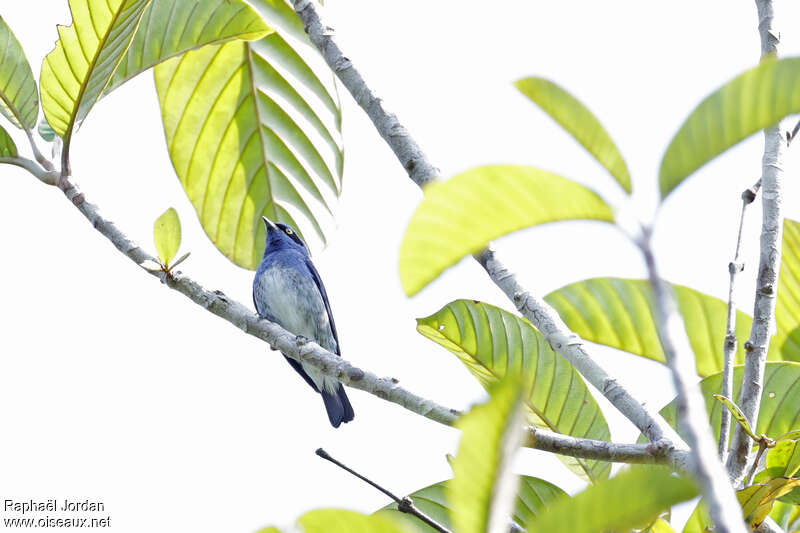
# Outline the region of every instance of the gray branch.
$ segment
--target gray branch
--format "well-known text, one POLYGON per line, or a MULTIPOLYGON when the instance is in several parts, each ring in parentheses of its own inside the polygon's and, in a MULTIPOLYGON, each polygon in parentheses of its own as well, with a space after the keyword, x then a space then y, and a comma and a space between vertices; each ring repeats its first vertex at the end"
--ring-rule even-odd
MULTIPOLYGON (((652 412, 632 396, 623 385, 609 376, 605 370, 583 350, 578 339, 563 323, 551 307, 522 288, 514 276, 495 256, 488 247, 483 253, 476 254, 476 258, 484 267, 491 278, 517 306, 521 313, 533 323, 550 341, 556 351, 570 361, 576 369, 653 442, 667 438, 677 445, 683 445, 682 440, 657 413, 652 412)), ((322 22, 312 0, 292 0, 295 10, 303 23, 312 43, 319 49, 327 63, 372 121, 378 131, 393 151, 411 179, 421 187, 438 177, 439 171, 428 159, 394 114, 386 110, 383 103, 372 91, 348 58, 344 56, 333 38, 334 31, 322 22)))
MULTIPOLYGON (((733 398, 733 383, 734 367, 738 345, 738 340, 736 334, 737 307, 734 296, 735 292, 735 282, 738 274, 744 270, 744 263, 739 262, 743 227, 747 206, 753 202, 761 185, 760 179, 754 186, 746 190, 741 194, 742 204, 737 238, 734 256, 728 267, 729 273, 729 296, 728 300, 726 334, 723 343, 724 357, 722 395, 728 398, 733 398)), ((724 462, 727 457, 732 415, 729 410, 723 409, 722 414, 718 448, 719 458, 724 462)))
POLYGON ((746 529, 741 516, 741 509, 722 463, 714 451, 715 443, 710 428, 704 399, 698 385, 694 354, 687 337, 683 320, 678 310, 671 289, 660 277, 650 243, 650 229, 643 229, 644 233, 639 245, 645 258, 650 280, 654 290, 659 337, 668 363, 671 368, 677 394, 677 419, 687 438, 695 468, 694 473, 699 483, 709 509, 709 513, 716 527, 714 532, 725 533, 745 533, 746 529))
MULTIPOLYGON (((168 273, 159 268, 158 261, 119 230, 113 222, 103 217, 96 206, 88 202, 70 177, 61 178, 59 186, 70 201, 87 219, 95 229, 105 236, 121 252, 167 286, 181 293, 205 309, 229 322, 248 334, 267 342, 271 347, 294 359, 313 366, 326 375, 333 377, 346 385, 372 394, 386 401, 397 404, 415 413, 451 427, 462 413, 419 396, 401 387, 395 379, 383 378, 355 366, 343 358, 324 349, 317 344, 300 338, 277 325, 260 317, 244 305, 228 297, 219 290, 210 291, 197 282, 179 272, 168 273)), ((567 436, 536 428, 528 428, 528 447, 549 451, 581 458, 623 462, 647 463, 670 465, 679 470, 689 470, 689 458, 685 450, 675 449, 669 441, 652 444, 619 444, 567 436)))
POLYGON ((0 164, 9 164, 23 168, 33 175, 42 182, 49 185, 55 185, 59 177, 59 173, 51 170, 47 170, 32 160, 18 156, 13 157, 0 157, 0 164))
MULTIPOLYGON (((779 124, 764 131, 765 146, 762 161, 762 203, 763 209, 760 256, 752 326, 750 337, 745 345, 746 355, 742 387, 738 404, 754 429, 757 425, 764 381, 765 365, 771 337, 775 328, 775 312, 778 277, 781 259, 782 221, 782 156, 785 144, 779 124)), ((735 485, 740 484, 753 458, 750 450, 752 444, 748 435, 737 425, 727 463, 728 472, 735 485)), ((777 54, 778 34, 773 28, 773 8, 771 0, 755 0, 758 10, 762 57, 777 54)))

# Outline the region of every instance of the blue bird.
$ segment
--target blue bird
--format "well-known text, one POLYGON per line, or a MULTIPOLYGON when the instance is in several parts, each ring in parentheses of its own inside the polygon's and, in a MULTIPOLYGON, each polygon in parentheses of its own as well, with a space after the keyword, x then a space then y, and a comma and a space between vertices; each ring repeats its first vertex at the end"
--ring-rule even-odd
MULTIPOLYGON (((266 246, 263 258, 254 278, 253 287, 254 305, 259 316, 277 324, 293 334, 310 339, 329 351, 341 355, 338 337, 326 291, 318 272, 311 261, 307 247, 291 227, 282 223, 272 223, 267 217, 262 217, 266 227, 266 246)), ((326 376, 316 369, 285 356, 290 364, 314 390, 322 395, 329 419, 333 427, 353 420, 354 412, 342 384, 334 378, 326 376)))

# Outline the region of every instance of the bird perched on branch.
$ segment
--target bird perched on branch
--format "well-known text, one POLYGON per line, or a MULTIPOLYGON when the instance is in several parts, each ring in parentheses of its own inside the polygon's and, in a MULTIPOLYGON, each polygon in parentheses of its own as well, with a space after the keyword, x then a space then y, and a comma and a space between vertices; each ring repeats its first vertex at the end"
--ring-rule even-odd
MULTIPOLYGON (((326 291, 318 272, 311 261, 306 245, 291 227, 282 223, 274 223, 262 216, 266 229, 266 247, 263 258, 254 278, 253 289, 254 305, 259 316, 278 324, 289 332, 312 340, 329 351, 341 356, 338 337, 326 291)), ((314 390, 322 395, 330 423, 335 427, 354 419, 354 412, 342 384, 333 377, 326 376, 315 368, 285 356, 290 364, 314 390)))

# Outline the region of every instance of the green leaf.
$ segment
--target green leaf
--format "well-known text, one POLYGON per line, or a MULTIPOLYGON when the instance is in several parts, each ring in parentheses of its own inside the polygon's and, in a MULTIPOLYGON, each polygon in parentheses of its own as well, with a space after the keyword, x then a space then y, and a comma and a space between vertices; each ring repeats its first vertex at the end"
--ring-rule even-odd
POLYGON ((796 440, 784 440, 777 442, 776 446, 768 451, 766 462, 767 469, 777 469, 773 477, 790 477, 795 476, 800 469, 800 443, 796 440))
POLYGON ((800 84, 800 58, 775 59, 764 59, 760 65, 738 76, 707 97, 692 111, 670 143, 662 160, 659 179, 662 199, 672 192, 684 179, 712 159, 751 135, 778 122, 787 115, 800 112, 800 93, 797 89, 800 84))
POLYGON ((40 82, 43 108, 48 122, 55 132, 63 138, 66 150, 75 125, 81 122, 104 91, 135 34, 143 13, 152 0, 69 0, 73 22, 71 26, 58 26, 59 38, 53 51, 48 54, 43 62, 40 82))
POLYGON ((672 527, 665 519, 659 518, 648 528, 645 533, 675 533, 675 531, 672 527))
POLYGON ((770 348, 779 350, 784 359, 800 361, 800 223, 789 219, 785 219, 783 228, 782 255, 775 315, 778 328, 776 335, 772 338, 770 348))
POLYGON ((603 165, 629 195, 632 191, 629 170, 619 150, 604 127, 591 111, 564 89, 549 80, 537 77, 529 77, 517 81, 515 85, 521 92, 540 107, 557 122, 603 165))
POLYGON ((335 509, 322 509, 309 512, 299 518, 298 523, 302 526, 304 533, 416 533, 404 523, 395 521, 386 516, 372 515, 366 515, 351 511, 335 509))
POLYGON ((703 500, 700 500, 696 506, 694 511, 687 522, 683 530, 683 533, 708 533, 712 531, 711 526, 712 522, 710 516, 707 506, 703 500))
POLYGON ((269 527, 263 528, 257 531, 256 533, 281 533, 281 531, 277 528, 273 526, 269 527))
POLYGON ((425 197, 416 210, 406 231, 400 251, 399 265, 402 284, 407 295, 414 295, 449 267, 455 264, 465 256, 481 250, 492 240, 522 228, 561 220, 582 219, 613 221, 612 209, 593 191, 570 180, 542 170, 526 166, 496 165, 472 169, 443 182, 435 182, 425 187, 425 197))
POLYGON ((771 480, 765 484, 758 484, 752 485, 744 489, 737 491, 737 497, 742 507, 746 521, 751 525, 752 529, 757 528, 769 514, 775 501, 779 498, 789 493, 796 487, 800 486, 800 479, 780 477, 771 480))
MULTIPOLYGON (((569 497, 564 491, 556 486, 542 479, 526 476, 520 476, 520 488, 512 518, 517 524, 524 525, 537 516, 549 505, 558 499, 569 497)), ((451 481, 447 480, 424 488, 409 495, 416 507, 440 524, 447 528, 452 529, 450 510, 446 497, 446 485, 451 481)), ((437 531, 414 516, 397 511, 397 503, 393 503, 376 512, 380 514, 390 514, 396 519, 407 522, 423 533, 433 533, 437 531)))
POLYGON ((775 439, 776 441, 793 440, 800 440, 800 430, 792 430, 780 436, 775 439))
POLYGON ((177 253, 181 243, 181 224, 177 213, 174 208, 168 208, 156 221, 154 225, 154 238, 159 257, 164 265, 168 266, 177 253))
POLYGON ((507 530, 519 484, 518 478, 511 469, 511 464, 523 436, 522 385, 518 374, 512 374, 492 388, 489 401, 485 404, 475 406, 456 422, 456 427, 463 430, 457 454, 452 463, 454 477, 446 487, 446 499, 452 511, 451 516, 456 531, 460 533, 499 533, 507 530))
POLYGON ((207 46, 159 64, 155 71, 164 127, 171 159, 177 174, 197 212, 206 233, 222 253, 239 266, 255 270, 263 253, 265 232, 261 217, 292 224, 303 236, 312 232, 324 241, 322 218, 330 215, 330 205, 341 190, 342 152, 339 133, 340 114, 329 93, 311 68, 277 32, 254 42, 233 41, 222 45, 207 46))
MULTIPOLYGON (((610 432, 602 412, 581 377, 568 361, 554 352, 542 335, 529 321, 494 306, 470 300, 456 300, 429 317, 417 319, 417 328, 420 333, 449 350, 458 357, 485 388, 504 378, 509 369, 522 370, 525 381, 525 399, 531 423, 560 433, 606 441, 610 440, 610 432)), ((560 456, 573 471, 585 478, 594 481, 608 477, 611 463, 560 456)))
POLYGON ((0 126, 0 157, 16 157, 18 154, 16 146, 13 140, 9 135, 5 129, 0 126))
POLYGON ((16 127, 29 130, 35 126, 38 113, 38 94, 36 85, 30 65, 20 44, 6 22, 0 16, 0 112, 16 127))
POLYGON ((153 0, 144 13, 141 24, 127 52, 123 57, 103 94, 107 94, 138 74, 172 57, 208 44, 220 44, 235 38, 247 40, 260 39, 272 31, 255 10, 242 0, 153 0))
MULTIPOLYGON (((660 343, 654 318, 656 314, 653 292, 648 280, 609 278, 594 278, 570 284, 547 295, 544 300, 555 308, 568 327, 578 335, 589 341, 614 347, 664 363, 666 360, 660 343)), ((689 288, 671 284, 684 320, 688 336, 696 357, 698 374, 706 376, 722 370, 724 358, 723 348, 726 331, 727 303, 689 288)), ((743 343, 748 337, 752 319, 745 313, 737 311, 736 333, 739 340, 737 362, 744 362, 743 343)), ((777 352, 770 357, 778 357, 777 352)))
MULTIPOLYGON (((759 419, 753 432, 757 435, 765 434, 772 439, 800 426, 800 412, 797 408, 800 403, 800 363, 782 361, 784 362, 767 362, 765 371, 764 386, 759 413, 759 419)), ((706 400, 706 408, 710 415, 710 422, 716 438, 719 434, 720 423, 723 406, 712 397, 721 389, 722 373, 717 373, 702 380, 700 384, 703 395, 706 400)), ((674 400, 660 411, 665 420, 674 428, 676 423, 676 406, 674 400)), ((734 370, 734 399, 739 397, 743 372, 743 368, 740 364, 734 370)))
POLYGON ((758 442, 759 438, 754 434, 746 417, 739 407, 730 399, 720 394, 713 394, 713 397, 717 400, 723 403, 730 412, 734 419, 741 425, 744 430, 754 441, 758 442))
POLYGON ((48 142, 52 142, 55 138, 56 134, 52 127, 47 123, 46 118, 43 117, 39 123, 38 128, 38 132, 40 136, 43 139, 48 142))
POLYGON ((528 531, 539 533, 561 531, 573 533, 594 533, 611 530, 619 531, 638 526, 645 521, 654 519, 663 511, 675 504, 691 499, 698 493, 695 487, 688 481, 671 475, 663 469, 641 468, 633 468, 622 472, 613 478, 591 486, 571 499, 562 500, 548 507, 542 515, 528 525, 528 531))

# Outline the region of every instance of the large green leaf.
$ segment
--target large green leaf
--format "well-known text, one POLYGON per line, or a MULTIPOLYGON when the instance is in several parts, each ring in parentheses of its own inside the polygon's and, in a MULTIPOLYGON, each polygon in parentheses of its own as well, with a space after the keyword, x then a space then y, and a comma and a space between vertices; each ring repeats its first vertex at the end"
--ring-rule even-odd
POLYGON ((169 58, 208 44, 219 44, 235 38, 246 40, 260 39, 271 31, 259 14, 250 6, 241 0, 154 0, 145 11, 139 28, 127 52, 123 57, 104 93, 108 93, 138 74, 169 58))
MULTIPOLYGON (((800 479, 792 479, 779 476, 764 483, 754 484, 737 491, 737 498, 742 508, 743 517, 754 531, 761 524, 770 513, 777 499, 787 494, 800 484, 800 479)), ((712 530, 712 522, 705 502, 701 500, 685 526, 683 533, 704 533, 712 530)))
POLYGON ((314 233, 325 240, 321 221, 341 187, 342 157, 339 135, 340 112, 330 93, 311 68, 281 36, 279 29, 261 40, 249 42, 238 41, 204 47, 159 64, 155 70, 164 127, 173 166, 197 212, 204 229, 219 250, 235 263, 245 268, 256 269, 264 249, 264 229, 261 216, 291 224, 303 235, 314 233))
MULTIPOLYGON (((544 299, 554 307, 569 328, 586 340, 614 347, 661 362, 666 361, 660 342, 654 317, 656 313, 652 288, 648 280, 609 278, 594 278, 570 284, 547 295, 544 299)), ((727 303, 689 288, 677 285, 672 285, 697 362, 697 371, 703 377, 722 370, 724 358, 723 348, 726 331, 727 303)), ((745 313, 737 311, 736 333, 739 340, 737 355, 737 362, 744 362, 743 345, 748 336, 752 319, 745 313)), ((779 357, 777 352, 770 357, 779 357)))
POLYGON ((570 499, 561 500, 548 507, 544 513, 527 526, 527 530, 532 533, 540 533, 560 531, 574 533, 596 533, 602 531, 623 531, 635 527, 639 527, 673 505, 693 498, 698 492, 689 481, 671 475, 664 469, 634 468, 622 472, 613 478, 592 486, 570 499))
MULTIPOLYGON (((610 440, 610 433, 602 412, 581 377, 566 359, 555 353, 544 338, 529 321, 494 306, 470 300, 458 300, 449 304, 433 315, 417 320, 419 332, 451 351, 464 363, 469 371, 486 387, 503 378, 510 369, 522 371, 526 383, 525 398, 532 423, 560 433, 601 440, 610 440)), ((566 457, 561 457, 573 471, 592 481, 608 478, 611 463, 566 457)))
POLYGON ((507 531, 519 486, 519 479, 513 472, 511 467, 515 453, 520 446, 523 430, 522 385, 518 374, 513 373, 491 388, 490 400, 485 404, 475 406, 455 423, 462 433, 457 455, 451 462, 455 477, 446 486, 446 499, 452 511, 451 518, 457 533, 499 533, 507 531))
POLYGON ((32 71, 21 46, 13 33, 4 20, 0 16, 0 112, 17 127, 29 130, 35 128, 38 112, 38 93, 32 71))
POLYGON ((336 509, 321 509, 306 513, 297 520, 305 533, 416 533, 414 529, 402 522, 396 521, 389 517, 374 515, 366 515, 351 511, 336 509))
POLYGON ((83 120, 93 105, 99 98, 110 81, 114 71, 131 43, 144 11, 152 0, 69 0, 73 22, 71 26, 58 26, 59 38, 53 51, 48 54, 43 62, 40 82, 41 88, 42 105, 48 122, 58 135, 64 138, 66 147, 69 143, 74 125, 83 120))
POLYGON ((782 257, 776 306, 776 319, 778 331, 771 341, 771 352, 773 347, 780 352, 784 359, 800 361, 800 223, 785 218, 783 228, 782 257))
MULTIPOLYGON (((544 511, 547 506, 558 499, 568 497, 562 489, 542 479, 526 476, 520 476, 520 487, 512 518, 518 524, 522 525, 527 523, 544 511)), ((450 519, 450 510, 446 497, 446 485, 451 481, 447 480, 424 488, 409 495, 416 507, 440 524, 447 528, 452 528, 452 523, 450 519)), ((397 519, 408 522, 423 533, 433 533, 437 531, 414 516, 398 511, 395 502, 378 511, 378 514, 390 514, 397 519)))
POLYGON ((9 135, 5 129, 0 126, 0 157, 16 157, 18 154, 16 146, 13 140, 9 135))
POLYGON ((543 170, 525 166, 497 165, 472 169, 443 182, 435 182, 425 187, 425 197, 416 210, 406 231, 400 250, 399 264, 401 280, 406 294, 413 295, 463 257, 481 250, 492 240, 522 228, 561 220, 586 219, 613 221, 613 211, 599 196, 589 189, 572 181, 543 170))
POLYGON ((632 190, 629 170, 619 150, 604 127, 591 111, 564 89, 549 80, 537 77, 530 77, 519 80, 514 84, 520 91, 538 105, 566 130, 599 161, 629 194, 632 190))
POLYGON ((796 475, 800 469, 800 441, 796 440, 785 440, 777 443, 775 447, 769 450, 767 454, 766 466, 768 469, 774 468, 779 470, 777 474, 779 476, 791 477, 796 475))
POLYGON ((684 122, 670 143, 662 160, 659 178, 661 197, 665 198, 687 177, 710 160, 754 133, 775 124, 787 115, 800 112, 800 58, 772 59, 765 60, 758 66, 738 76, 711 94, 698 105, 684 122))
MULTIPOLYGON (((781 362, 768 362, 766 366, 763 393, 759 413, 759 420, 753 432, 758 435, 765 434, 771 438, 775 438, 793 429, 800 427, 800 367, 800 363, 783 361, 781 362)), ((715 436, 719 435, 721 412, 725 407, 712 396, 721 389, 722 373, 717 373, 702 380, 700 384, 715 436)), ((676 406, 674 400, 659 412, 669 424, 676 427, 676 406)), ((743 366, 736 366, 734 374, 734 398, 739 398, 743 370, 743 366)))

